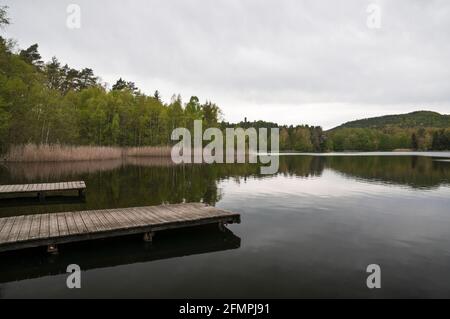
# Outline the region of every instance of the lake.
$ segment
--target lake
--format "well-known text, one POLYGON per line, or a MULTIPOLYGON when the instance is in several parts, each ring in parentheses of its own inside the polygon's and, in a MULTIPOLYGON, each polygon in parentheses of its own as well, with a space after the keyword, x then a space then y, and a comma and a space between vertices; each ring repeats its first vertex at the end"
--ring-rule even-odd
POLYGON ((150 158, 135 158, 99 162, 0 164, 0 184, 86 180, 87 191, 85 201, 69 197, 55 197, 42 204, 33 199, 5 199, 0 202, 0 217, 37 213, 152 205, 164 203, 197 202, 202 201, 221 208, 241 213, 242 224, 228 226, 229 231, 221 232, 215 227, 204 227, 157 233, 152 244, 146 243, 138 236, 62 245, 59 255, 49 255, 41 248, 0 254, 0 297, 140 297, 163 298, 247 298, 356 297, 369 298, 392 297, 450 297, 450 160, 450 153, 428 154, 335 154, 324 156, 289 154, 281 155, 279 172, 275 175, 259 175, 258 164, 172 165, 168 159, 150 158), (66 288, 66 266, 77 263, 82 269, 82 289, 66 288), (381 268, 381 289, 368 289, 366 285, 366 266, 377 263, 381 268))

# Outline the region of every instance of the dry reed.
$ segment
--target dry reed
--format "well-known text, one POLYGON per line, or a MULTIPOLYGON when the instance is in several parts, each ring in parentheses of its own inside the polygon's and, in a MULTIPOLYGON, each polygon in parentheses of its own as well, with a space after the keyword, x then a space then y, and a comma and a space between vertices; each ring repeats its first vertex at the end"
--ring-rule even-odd
POLYGON ((132 147, 122 148, 124 147, 100 146, 72 146, 57 144, 53 144, 49 145, 45 144, 38 145, 29 143, 31 144, 17 145, 12 145, 3 157, 4 160, 10 162, 49 162, 72 161, 81 161, 102 160, 119 159, 126 156, 139 157, 166 157, 171 155, 171 146, 154 146, 132 147))
POLYGON ((15 145, 10 147, 10 148, 4 157, 5 160, 11 162, 47 162, 70 161, 84 161, 104 159, 114 159, 122 157, 122 149, 117 147, 91 146, 69 146, 57 144, 45 145, 26 144, 24 145, 15 145))
POLYGON ((140 147, 131 147, 127 148, 125 152, 126 156, 139 157, 170 157, 171 155, 171 146, 142 146, 140 147))

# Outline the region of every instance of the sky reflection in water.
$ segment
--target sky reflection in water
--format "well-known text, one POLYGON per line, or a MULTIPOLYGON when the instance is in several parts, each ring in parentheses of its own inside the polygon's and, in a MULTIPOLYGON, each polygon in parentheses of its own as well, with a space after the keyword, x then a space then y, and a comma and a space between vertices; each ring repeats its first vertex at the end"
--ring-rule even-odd
POLYGON ((0 216, 31 213, 153 205, 165 202, 201 201, 242 213, 242 224, 229 226, 230 232, 223 234, 212 228, 193 229, 157 235, 154 246, 145 245, 136 237, 68 245, 62 248, 59 256, 48 256, 40 249, 0 254, 0 297, 317 297, 450 297, 450 278, 447 273, 450 263, 450 163, 423 156, 361 156, 353 157, 281 156, 280 171, 276 176, 260 176, 258 165, 203 165, 175 166, 161 159, 135 159, 97 163, 9 164, 0 168, 0 183, 38 182, 83 179, 88 186, 85 203, 61 197, 44 206, 31 199, 18 206, 17 200, 5 200, 0 206, 0 216), (68 290, 65 285, 65 267, 70 263, 78 263, 84 271, 82 277, 82 290, 68 290), (366 265, 378 263, 382 271, 382 288, 377 290, 366 289, 366 265))

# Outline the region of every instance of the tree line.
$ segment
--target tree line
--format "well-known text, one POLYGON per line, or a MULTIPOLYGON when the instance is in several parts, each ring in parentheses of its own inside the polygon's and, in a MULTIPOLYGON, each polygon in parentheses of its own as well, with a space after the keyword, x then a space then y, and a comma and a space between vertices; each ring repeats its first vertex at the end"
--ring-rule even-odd
MULTIPOLYGON (((170 134, 174 128, 185 127, 192 129, 194 120, 203 120, 203 128, 212 127, 244 127, 267 128, 276 127, 280 128, 280 150, 285 151, 319 152, 352 150, 367 151, 387 151, 397 149, 436 150, 450 150, 450 130, 446 128, 409 128, 392 125, 381 128, 343 127, 330 131, 323 131, 320 126, 289 126, 263 121, 232 123, 221 121, 221 111, 218 105, 209 101, 201 103, 198 97, 193 96, 185 104, 179 95, 173 95, 169 103, 163 102, 158 91, 151 95, 146 95, 132 82, 121 78, 109 89, 89 67, 78 70, 60 62, 56 57, 44 63, 39 52, 38 43, 22 50, 16 49, 15 42, 0 36, 0 153, 5 152, 10 145, 30 143, 39 144, 51 144, 56 143, 78 145, 157 146, 171 144, 170 134)), ((0 29, 9 23, 5 7, 0 7, 0 29)))
POLYGON ((395 125, 389 125, 381 128, 363 128, 341 127, 329 131, 325 131, 319 126, 300 125, 296 126, 290 125, 277 125, 276 123, 260 121, 250 122, 245 121, 236 124, 232 124, 225 122, 221 123, 223 128, 232 126, 245 128, 252 127, 258 128, 263 127, 270 128, 275 127, 279 127, 279 144, 280 151, 315 152, 348 151, 390 151, 404 149, 420 151, 441 150, 450 150, 450 129, 446 128, 421 128, 402 127, 395 125))
MULTIPOLYGON (((202 120, 205 127, 218 126, 221 111, 217 105, 209 101, 202 104, 197 96, 192 96, 187 103, 183 103, 180 95, 174 95, 169 103, 163 103, 158 90, 151 96, 142 93, 134 83, 121 78, 109 89, 99 79, 89 67, 79 70, 70 67, 66 64, 62 65, 56 57, 47 62, 43 62, 36 43, 25 50, 17 50, 13 41, 0 37, 0 147, 3 152, 9 145, 26 143, 45 144, 58 143, 80 145, 117 145, 121 146, 166 145, 170 144, 170 134, 175 127, 190 127, 194 120, 202 120)), ((4 6, 0 11, 0 27, 6 26, 9 22, 4 6)))

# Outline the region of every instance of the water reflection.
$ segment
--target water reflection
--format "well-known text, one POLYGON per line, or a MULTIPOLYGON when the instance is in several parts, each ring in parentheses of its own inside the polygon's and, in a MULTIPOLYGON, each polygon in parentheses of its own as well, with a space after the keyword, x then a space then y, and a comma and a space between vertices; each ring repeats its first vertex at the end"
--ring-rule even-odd
POLYGON ((152 244, 145 243, 140 236, 132 236, 108 239, 91 242, 82 242, 69 244, 61 246, 61 251, 59 255, 50 255, 45 253, 45 249, 40 250, 32 249, 2 253, 0 267, 0 283, 57 275, 66 273, 66 267, 76 261, 83 271, 102 268, 139 263, 146 263, 158 260, 236 249, 240 248, 241 240, 229 230, 219 231, 216 225, 184 229, 172 230, 159 233, 152 244))
MULTIPOLYGON (((163 203, 204 202, 214 205, 221 200, 223 194, 219 186, 221 181, 231 180, 238 184, 250 178, 258 180, 275 178, 270 175, 260 175, 258 164, 174 165, 169 158, 133 158, 123 160, 67 163, 10 163, 0 167, 0 184, 53 182, 75 180, 84 180, 88 186, 84 202, 62 197, 52 199, 49 197, 48 205, 32 200, 20 203, 27 204, 14 207, 19 200, 0 198, 0 217, 24 214, 137 206, 156 205, 163 203)), ((419 156, 345 156, 334 157, 308 156, 281 156, 278 176, 307 178, 320 177, 328 169, 355 180, 393 185, 402 185, 414 188, 431 189, 450 184, 450 163, 434 160, 428 157, 419 156)))
POLYGON ((37 196, 31 196, 10 197, 0 198, 0 208, 10 208, 24 206, 37 206, 60 205, 66 205, 81 204, 85 203, 85 198, 77 195, 76 196, 60 195, 54 195, 46 197, 45 200, 40 200, 37 196))
MULTIPOLYGON (((318 156, 304 155, 302 156, 281 156, 278 174, 289 176, 309 177, 320 176, 325 169, 331 169, 349 176, 370 181, 374 180, 388 183, 406 185, 413 187, 435 187, 448 182, 450 178, 449 160, 422 156, 361 156, 318 156)), ((259 166, 255 164, 239 164, 227 165, 223 164, 209 165, 175 165, 170 158, 130 157, 122 159, 86 162, 32 163, 5 163, 0 166, 0 180, 1 184, 12 183, 23 183, 68 180, 81 176, 100 175, 104 172, 120 172, 124 168, 139 167, 137 174, 141 174, 143 168, 148 168, 162 172, 166 179, 172 178, 178 181, 182 178, 203 178, 219 180, 229 178, 238 180, 252 176, 262 178, 267 176, 259 174, 259 166)), ((151 177, 159 178, 152 173, 151 177)))
POLYGON ((0 183, 41 182, 67 180, 86 180, 87 188, 85 202, 60 202, 56 199, 48 205, 30 203, 26 206, 12 207, 12 202, 0 208, 0 216, 34 213, 151 205, 189 201, 203 201, 242 214, 242 224, 229 227, 234 233, 220 234, 216 229, 179 235, 159 234, 152 247, 147 246, 138 238, 75 244, 61 248, 61 255, 53 259, 37 249, 0 255, 0 292, 5 297, 39 296, 118 297, 128 296, 141 297, 209 298, 216 297, 233 298, 308 297, 385 297, 450 296, 450 284, 443 279, 450 264, 450 214, 450 162, 436 161, 431 157, 404 156, 281 156, 279 173, 274 176, 262 176, 257 164, 211 165, 172 165, 169 159, 153 159, 137 158, 133 160, 91 163, 19 164, 0 166, 0 183), (84 274, 85 288, 70 292, 65 286, 65 268, 67 264, 80 262, 82 269, 92 269, 84 274), (383 273, 383 289, 375 292, 367 290, 365 267, 371 263, 381 264, 383 273))
MULTIPOLYGON (((221 199, 222 193, 218 186, 222 180, 232 180, 237 183, 246 182, 247 178, 260 179, 274 178, 259 174, 258 164, 174 165, 169 158, 130 158, 124 160, 64 163, 9 163, 0 167, 0 183, 5 184, 15 183, 52 182, 74 180, 85 180, 87 184, 86 201, 76 201, 62 197, 54 199, 49 198, 47 206, 31 200, 20 206, 12 207, 19 202, 13 199, 0 199, 0 216, 61 211, 155 205, 163 203, 177 203, 185 201, 196 202, 205 202, 214 205, 221 199)), ((428 157, 419 156, 345 156, 334 157, 308 156, 281 156, 278 176, 292 176, 304 178, 319 177, 328 169, 353 179, 368 182, 374 182, 395 185, 403 185, 414 188, 430 189, 449 184, 450 178, 450 163, 438 161, 428 157)))
POLYGON ((8 171, 10 176, 15 180, 19 180, 23 182, 38 180, 57 180, 66 179, 71 176, 76 176, 82 174, 90 174, 100 172, 113 170, 125 166, 130 165, 146 167, 161 167, 174 166, 175 164, 168 157, 127 157, 122 159, 115 159, 99 161, 86 161, 64 162, 40 163, 33 162, 29 163, 3 163, 2 167, 8 171))

